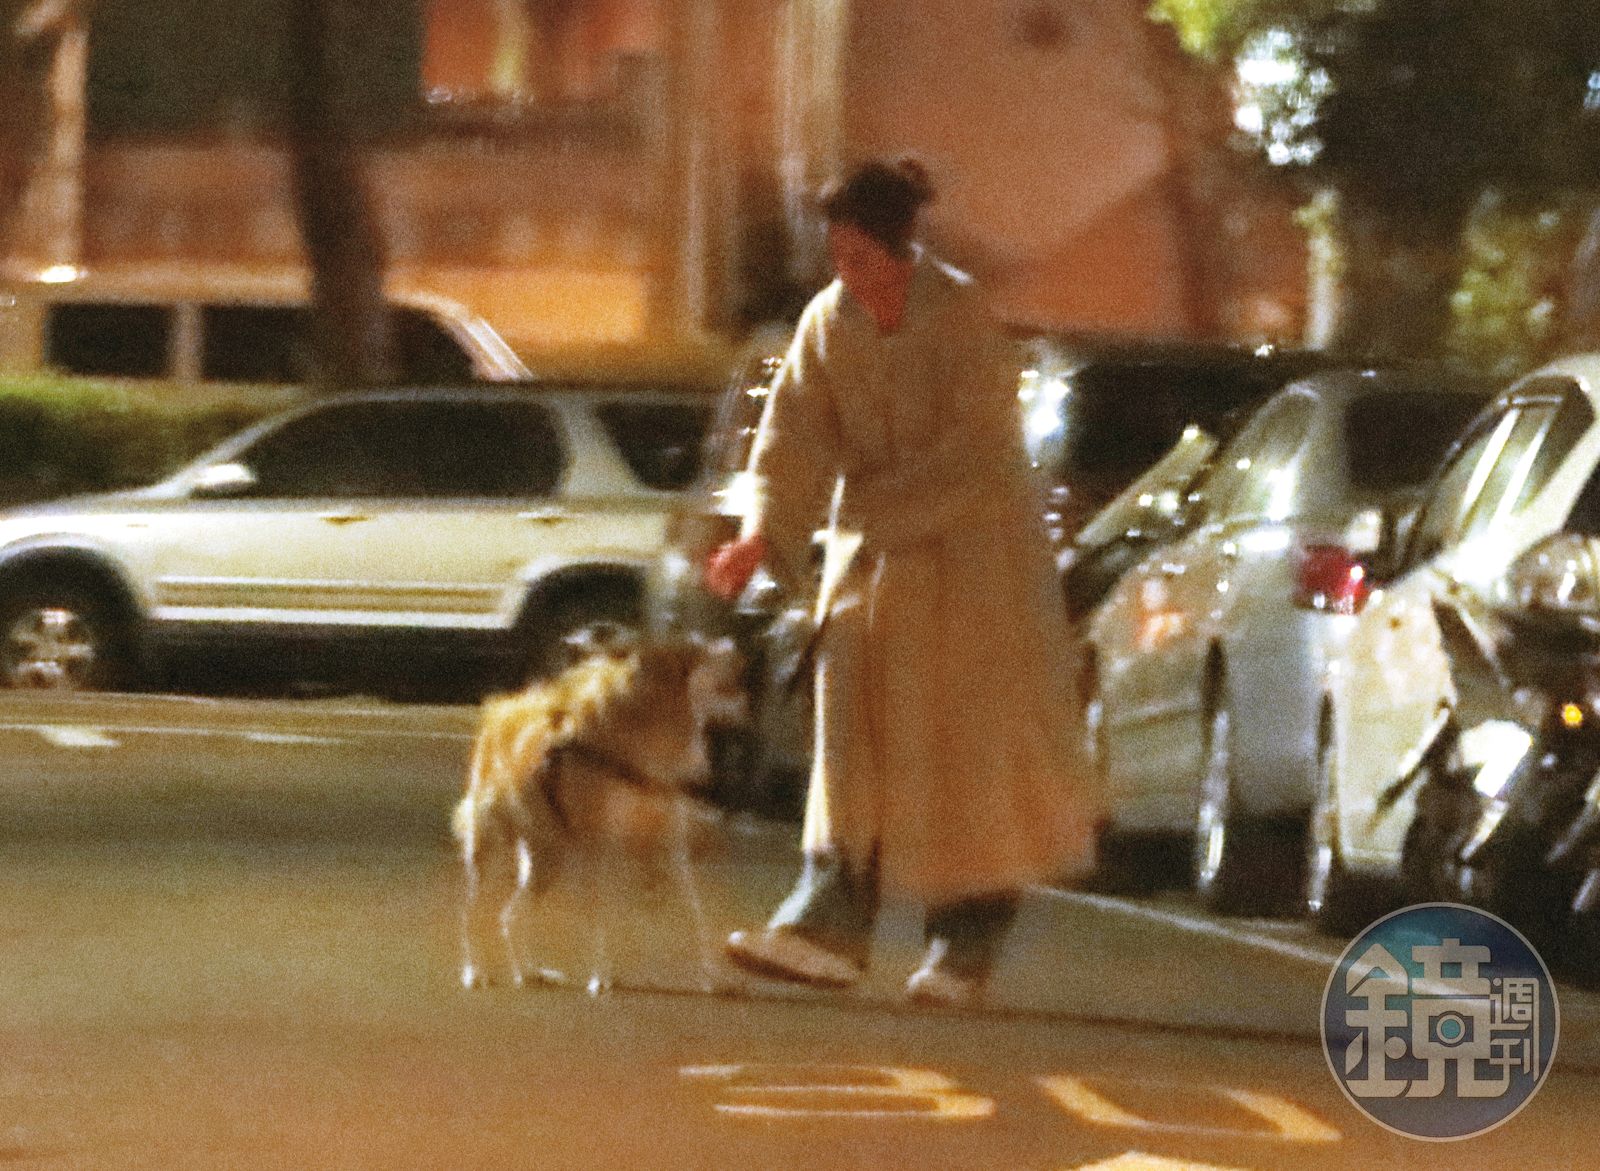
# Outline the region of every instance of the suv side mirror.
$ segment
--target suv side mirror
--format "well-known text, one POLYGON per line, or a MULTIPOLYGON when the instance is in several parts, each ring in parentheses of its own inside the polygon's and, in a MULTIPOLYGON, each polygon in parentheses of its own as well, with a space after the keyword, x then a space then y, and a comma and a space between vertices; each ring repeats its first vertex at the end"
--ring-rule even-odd
POLYGON ((236 462, 208 465, 199 471, 192 482, 190 493, 193 497, 203 499, 222 499, 235 498, 247 495, 256 488, 258 481, 254 472, 244 464, 236 462))

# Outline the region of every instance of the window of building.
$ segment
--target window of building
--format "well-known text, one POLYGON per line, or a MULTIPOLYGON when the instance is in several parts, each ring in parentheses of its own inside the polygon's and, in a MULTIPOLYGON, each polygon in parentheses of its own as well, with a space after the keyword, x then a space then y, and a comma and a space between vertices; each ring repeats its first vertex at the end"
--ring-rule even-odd
POLYGON ((615 90, 615 66, 619 55, 661 50, 660 0, 432 0, 426 4, 422 76, 426 94, 433 104, 527 103, 537 105, 605 99, 615 90))

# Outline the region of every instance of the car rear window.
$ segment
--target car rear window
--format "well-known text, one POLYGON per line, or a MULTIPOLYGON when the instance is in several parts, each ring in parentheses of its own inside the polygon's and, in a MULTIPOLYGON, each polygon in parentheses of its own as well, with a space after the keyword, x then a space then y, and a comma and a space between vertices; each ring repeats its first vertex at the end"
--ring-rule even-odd
POLYGON ((1434 474, 1449 448, 1483 406, 1483 399, 1469 394, 1428 393, 1422 391, 1366 395, 1350 403, 1345 416, 1345 446, 1351 485, 1358 490, 1380 493, 1422 485, 1434 474))
POLYGON ((711 412, 710 403, 688 401, 676 402, 613 400, 596 407, 596 414, 614 444, 641 483, 654 490, 679 491, 688 488, 697 478, 711 412))

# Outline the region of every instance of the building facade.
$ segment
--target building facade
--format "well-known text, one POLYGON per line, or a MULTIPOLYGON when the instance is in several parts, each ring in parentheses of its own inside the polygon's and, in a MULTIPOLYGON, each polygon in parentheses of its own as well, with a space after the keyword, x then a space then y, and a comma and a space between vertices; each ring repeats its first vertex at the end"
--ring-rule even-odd
MULTIPOLYGON (((381 5, 350 2, 342 109, 359 136, 368 190, 382 226, 391 283, 442 292, 476 307, 534 361, 595 354, 708 354, 759 320, 786 315, 823 274, 820 239, 805 196, 843 160, 874 152, 912 150, 924 156, 943 186, 930 226, 938 247, 988 278, 1003 316, 1028 325, 1164 335, 1293 332, 1303 263, 1286 209, 1250 197, 1200 225, 1176 190, 1189 190, 1163 71, 1141 0, 421 0, 381 5), (1202 271, 1221 312, 1198 315, 1189 278, 1202 271), (1196 235, 1222 232, 1228 246, 1196 256, 1196 235)), ((12 272, 174 265, 283 270, 303 263, 282 125, 295 93, 294 24, 305 0, 102 0, 86 9, 73 0, 11 0, 28 25, 30 74, 13 75, 31 101, 8 105, 31 122, 0 137, 0 178, 17 177, 3 248, 12 272)))

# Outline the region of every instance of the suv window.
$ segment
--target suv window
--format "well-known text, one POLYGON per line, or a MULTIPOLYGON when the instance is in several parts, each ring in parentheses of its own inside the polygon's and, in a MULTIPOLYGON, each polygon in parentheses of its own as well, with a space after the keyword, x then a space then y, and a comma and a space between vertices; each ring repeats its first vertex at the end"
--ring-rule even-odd
POLYGON ((638 480, 652 490, 677 491, 688 488, 698 476, 711 411, 706 404, 694 402, 677 403, 615 400, 599 404, 594 410, 607 434, 638 480))
POLYGON ((1466 519, 1483 490, 1494 463, 1506 446, 1521 417, 1522 407, 1508 407, 1480 421, 1456 449, 1436 481, 1414 529, 1406 559, 1407 564, 1416 565, 1431 558, 1461 538, 1466 519))
POLYGON ((426 313, 416 308, 403 307, 394 310, 390 316, 396 357, 403 381, 417 383, 460 383, 472 381, 477 376, 470 357, 445 327, 426 313))
POLYGON ((238 457, 258 477, 255 495, 272 497, 371 496, 402 495, 401 488, 411 481, 410 470, 399 465, 381 439, 388 413, 378 403, 332 405, 291 419, 256 442, 238 457))
POLYGON ((47 365, 61 372, 89 376, 144 378, 160 377, 167 372, 172 330, 172 310, 158 305, 109 303, 74 303, 51 306, 46 320, 45 357, 47 365))
MULTIPOLYGON (((306 307, 279 305, 206 305, 202 311, 201 377, 210 380, 278 384, 307 382, 312 367, 311 314, 306 307)), ((390 319, 401 381, 422 384, 454 384, 472 381, 475 375, 470 357, 445 328, 420 309, 405 307, 393 309, 390 319)))
POLYGON ((1481 534, 1509 513, 1515 503, 1533 482, 1533 471, 1540 452, 1553 425, 1557 412, 1555 404, 1538 403, 1528 405, 1521 410, 1503 448, 1494 461, 1457 539, 1464 540, 1481 534))
POLYGON ((395 451, 414 461, 418 482, 414 491, 403 494, 436 497, 522 498, 544 496, 554 492, 564 468, 564 453, 557 428, 547 409, 533 403, 462 402, 407 405, 391 417, 388 438, 395 451))
POLYGON ((535 403, 457 402, 370 402, 332 405, 295 418, 258 441, 240 457, 258 476, 256 495, 287 497, 520 498, 547 495, 556 488, 564 467, 564 454, 556 425, 547 410, 535 403))
POLYGON ((211 380, 272 384, 292 384, 306 381, 310 373, 311 359, 308 332, 309 317, 306 311, 287 306, 253 306, 209 305, 202 309, 202 334, 201 377, 211 380))

